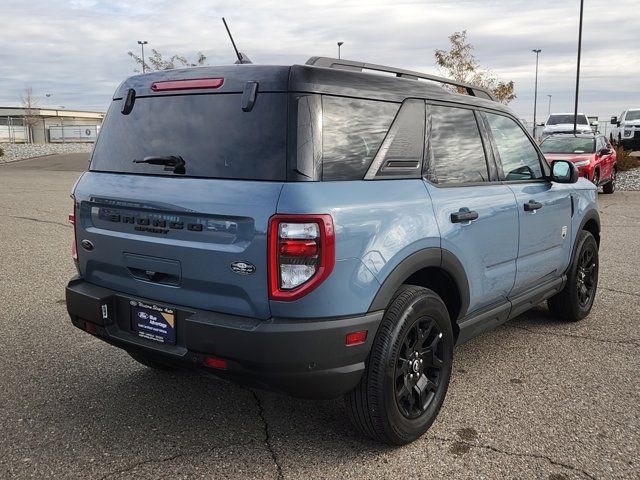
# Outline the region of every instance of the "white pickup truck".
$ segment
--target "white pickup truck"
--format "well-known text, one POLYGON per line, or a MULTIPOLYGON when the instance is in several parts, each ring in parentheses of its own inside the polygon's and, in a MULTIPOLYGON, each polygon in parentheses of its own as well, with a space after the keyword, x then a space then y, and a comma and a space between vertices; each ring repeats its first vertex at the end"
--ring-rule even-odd
POLYGON ((635 150, 640 150, 640 108, 628 108, 618 117, 611 117, 611 124, 614 125, 610 134, 610 138, 611 142, 620 145, 626 149, 635 150))
MULTIPOLYGON (((548 116, 541 135, 541 140, 551 135, 558 134, 569 134, 574 133, 574 113, 553 113, 548 116)), ((582 113, 577 114, 576 131, 577 134, 587 134, 594 133, 586 115, 582 113)))

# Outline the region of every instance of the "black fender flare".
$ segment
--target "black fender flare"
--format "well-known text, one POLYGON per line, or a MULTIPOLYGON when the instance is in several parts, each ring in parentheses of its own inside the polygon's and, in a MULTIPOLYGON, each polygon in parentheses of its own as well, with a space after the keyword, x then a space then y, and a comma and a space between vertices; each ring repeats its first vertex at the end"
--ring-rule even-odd
POLYGON ((463 318, 468 309, 470 298, 468 278, 462 264, 454 254, 447 250, 436 247, 430 247, 415 252, 399 263, 383 281, 369 308, 369 312, 386 309, 395 293, 407 278, 422 269, 432 267, 440 268, 448 274, 456 284, 460 293, 460 307, 459 318, 463 318))

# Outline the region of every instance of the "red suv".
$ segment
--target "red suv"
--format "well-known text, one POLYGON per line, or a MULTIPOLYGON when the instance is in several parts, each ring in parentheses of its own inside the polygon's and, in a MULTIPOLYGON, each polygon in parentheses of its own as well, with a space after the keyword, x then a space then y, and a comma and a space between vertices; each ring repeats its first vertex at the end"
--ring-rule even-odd
POLYGON ((559 160, 569 160, 577 167, 581 176, 591 181, 597 186, 602 186, 604 193, 614 193, 617 172, 616 153, 605 136, 599 134, 595 135, 581 134, 564 134, 549 136, 539 145, 549 163, 559 160))

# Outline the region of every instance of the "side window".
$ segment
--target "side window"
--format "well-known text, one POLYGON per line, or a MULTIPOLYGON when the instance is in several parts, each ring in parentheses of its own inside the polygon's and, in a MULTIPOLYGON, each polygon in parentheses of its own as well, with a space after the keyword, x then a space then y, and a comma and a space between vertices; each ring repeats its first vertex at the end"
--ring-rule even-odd
POLYGON ((539 155, 537 151, 523 130, 515 121, 508 117, 489 113, 485 113, 488 121, 499 155, 503 170, 502 180, 527 180, 543 178, 539 155))
POLYGON ((474 112, 468 109, 444 106, 432 105, 428 107, 430 114, 430 124, 428 128, 429 147, 429 160, 427 168, 427 177, 431 182, 441 184, 478 182, 487 181, 489 177, 488 173, 484 147, 474 112))
POLYGON ((344 180, 358 180, 363 178, 379 148, 399 108, 399 104, 377 101, 338 97, 322 96, 323 113, 322 142, 322 160, 323 166, 322 177, 323 181, 344 180))
POLYGON ((606 143, 604 139, 604 137, 599 136, 597 137, 596 138, 596 152, 598 152, 602 150, 606 145, 606 143))

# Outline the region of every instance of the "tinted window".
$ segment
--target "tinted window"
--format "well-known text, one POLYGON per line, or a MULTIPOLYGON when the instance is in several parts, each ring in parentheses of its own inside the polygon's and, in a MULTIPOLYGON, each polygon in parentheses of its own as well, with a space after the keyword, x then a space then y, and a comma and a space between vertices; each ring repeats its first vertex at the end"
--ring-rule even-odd
POLYGON ((541 150, 545 153, 592 153, 595 151, 594 146, 594 138, 570 137, 563 137, 555 136, 553 137, 547 137, 540 145, 541 150))
POLYGON ((633 121, 640 120, 640 110, 631 110, 627 112, 625 119, 627 121, 633 121))
MULTIPOLYGON (((575 115, 571 114, 557 114, 549 116, 546 125, 569 124, 573 124, 574 122, 575 115)), ((588 121, 586 116, 582 115, 577 115, 577 124, 582 125, 588 125, 588 121)))
POLYGON ((473 110, 431 105, 429 109, 431 118, 429 138, 430 150, 430 159, 427 171, 427 176, 432 182, 443 183, 478 182, 489 180, 483 144, 473 110))
POLYGON ((106 117, 94 150, 91 166, 92 170, 160 175, 179 175, 164 170, 164 166, 132 162, 150 156, 180 156, 185 160, 186 176, 244 179, 284 180, 286 168, 286 124, 287 118, 285 94, 260 93, 251 112, 243 112, 241 108, 241 95, 229 94, 163 96, 136 98, 132 111, 127 116, 121 113, 122 99, 113 102, 106 117))
POLYGON ((537 151, 521 127, 513 120, 504 116, 487 113, 486 117, 489 123, 498 151, 504 174, 502 179, 509 180, 525 180, 543 178, 540 161, 537 151))
POLYGON ((398 104, 392 103, 327 96, 323 96, 323 126, 322 130, 323 146, 323 180, 354 180, 363 178, 379 148, 399 108, 398 104))

